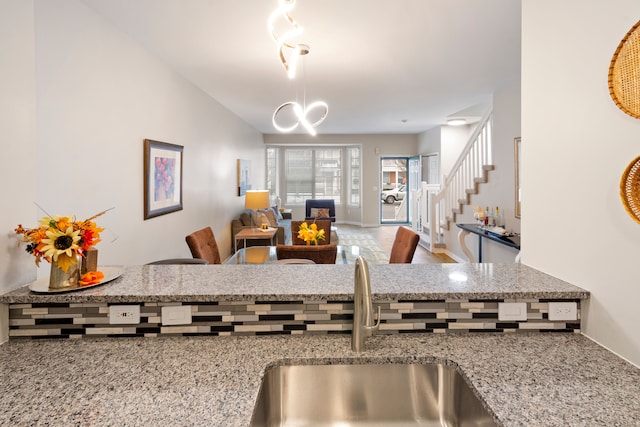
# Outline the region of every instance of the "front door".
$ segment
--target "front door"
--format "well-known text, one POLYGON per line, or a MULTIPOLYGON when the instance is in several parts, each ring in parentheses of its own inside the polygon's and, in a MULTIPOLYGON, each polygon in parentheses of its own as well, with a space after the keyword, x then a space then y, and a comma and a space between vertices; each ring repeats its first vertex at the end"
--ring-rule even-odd
POLYGON ((408 157, 382 157, 380 160, 380 186, 381 190, 380 197, 380 224, 403 224, 408 222, 408 206, 406 198, 407 193, 408 169, 408 157))

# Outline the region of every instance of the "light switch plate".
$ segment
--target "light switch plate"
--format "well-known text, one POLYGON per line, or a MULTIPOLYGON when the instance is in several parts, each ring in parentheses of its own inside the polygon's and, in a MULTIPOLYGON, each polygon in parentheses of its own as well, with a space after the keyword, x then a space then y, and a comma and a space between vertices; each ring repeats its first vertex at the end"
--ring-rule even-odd
POLYGON ((178 306, 163 306, 161 310, 162 325, 187 325, 192 323, 191 306, 187 305, 182 305, 178 306))
POLYGON ((558 321, 577 320, 577 302, 549 302, 548 319, 551 321, 558 321))
POLYGON ((109 308, 109 324, 140 324, 140 305, 110 305, 109 308))
POLYGON ((498 303, 498 319, 501 321, 527 321, 527 304, 523 302, 521 303, 498 303))

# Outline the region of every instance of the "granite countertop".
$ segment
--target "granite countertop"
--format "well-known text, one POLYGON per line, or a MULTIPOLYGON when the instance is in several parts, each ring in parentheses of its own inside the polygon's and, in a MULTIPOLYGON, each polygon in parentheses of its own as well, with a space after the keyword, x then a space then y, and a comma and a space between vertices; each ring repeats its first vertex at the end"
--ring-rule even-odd
POLYGON ((0 346, 0 369, 2 373, 0 409, 0 425, 95 426, 119 425, 134 426, 248 426, 265 368, 275 364, 427 362, 446 361, 456 364, 503 426, 640 426, 640 370, 579 334, 466 334, 449 335, 424 334, 375 336, 367 340, 368 350, 358 355, 350 351, 350 337, 342 335, 315 336, 205 337, 144 339, 136 338, 81 340, 37 340, 8 342, 0 346))
MULTIPOLYGON (((76 303, 95 302, 124 303, 128 302, 219 301, 244 301, 258 299, 268 301, 300 300, 311 297, 339 300, 353 297, 354 267, 349 265, 146 265, 122 267, 122 275, 111 282, 92 288, 67 293, 34 294, 25 286, 0 296, 0 303, 70 302, 76 303), (309 268, 313 268, 313 275, 309 275, 309 268)), ((590 297, 587 291, 524 265, 515 264, 370 264, 369 269, 374 301, 399 299, 408 300, 545 298, 584 299, 590 297)))

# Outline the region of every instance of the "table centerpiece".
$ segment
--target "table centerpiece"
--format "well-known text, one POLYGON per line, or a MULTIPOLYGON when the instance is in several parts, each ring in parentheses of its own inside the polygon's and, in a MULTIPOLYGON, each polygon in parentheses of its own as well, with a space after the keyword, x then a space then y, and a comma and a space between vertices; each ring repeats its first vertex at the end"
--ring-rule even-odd
POLYGON ((100 234, 104 229, 99 227, 93 220, 108 211, 104 211, 84 220, 76 220, 75 216, 60 216, 54 215, 42 217, 37 228, 24 228, 20 223, 14 231, 20 236, 22 241, 27 243, 26 251, 34 256, 37 267, 43 258, 51 264, 51 272, 49 280, 49 289, 54 290, 84 286, 98 283, 104 278, 104 274, 99 271, 88 271, 81 275, 81 264, 88 251, 92 250, 96 244, 101 241, 100 234))
POLYGON ((325 230, 323 229, 318 230, 317 224, 315 222, 307 225, 307 222, 303 222, 300 226, 298 232, 298 238, 305 241, 308 246, 312 244, 317 245, 319 240, 325 240, 325 230))

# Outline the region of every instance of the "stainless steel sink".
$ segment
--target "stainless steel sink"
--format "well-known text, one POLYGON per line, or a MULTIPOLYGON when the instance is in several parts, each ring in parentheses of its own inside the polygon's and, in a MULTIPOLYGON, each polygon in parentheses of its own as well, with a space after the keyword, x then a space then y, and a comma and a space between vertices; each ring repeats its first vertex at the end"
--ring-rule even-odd
POLYGON ((251 426, 312 426, 316 427, 383 426, 396 426, 483 427, 496 426, 491 415, 484 407, 465 380, 455 369, 443 364, 366 364, 362 365, 310 365, 280 366, 269 369, 265 374, 254 410, 251 426))

